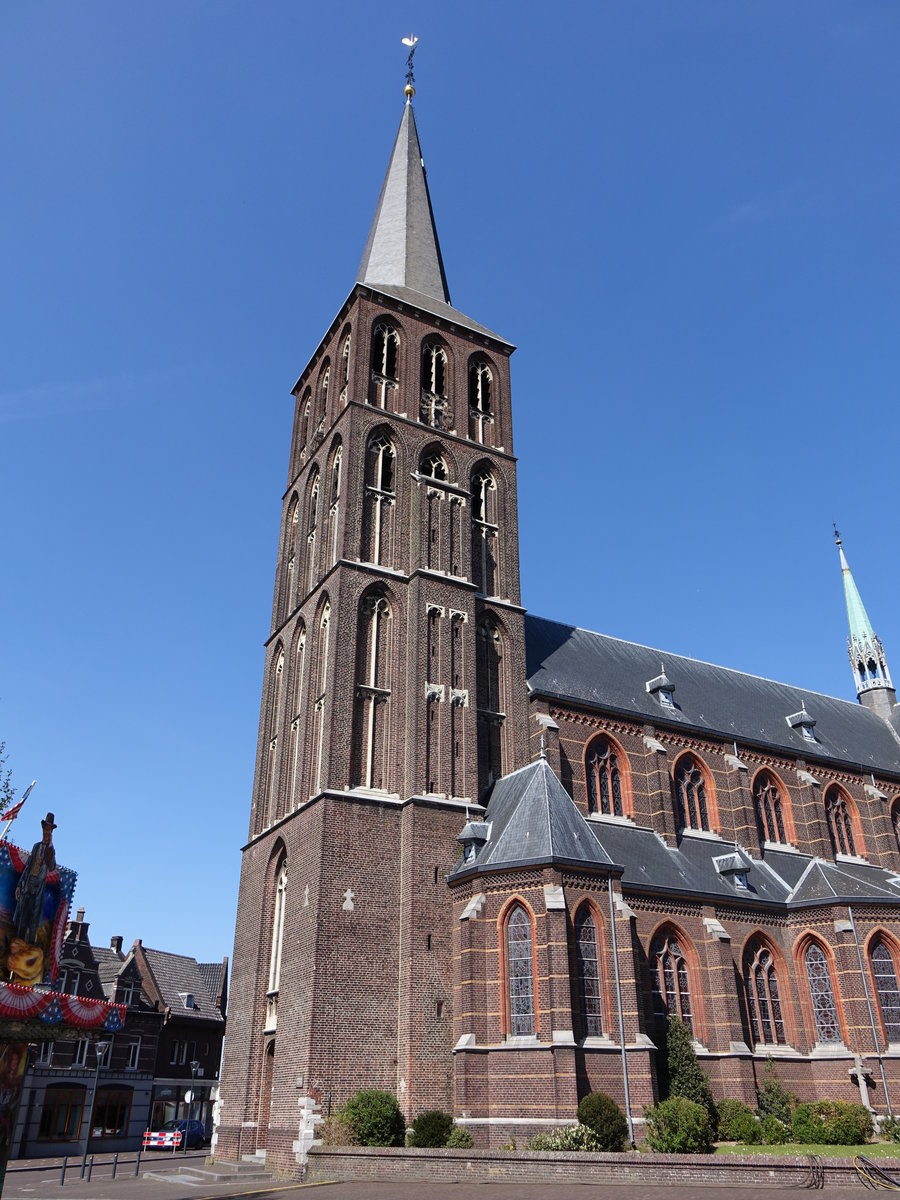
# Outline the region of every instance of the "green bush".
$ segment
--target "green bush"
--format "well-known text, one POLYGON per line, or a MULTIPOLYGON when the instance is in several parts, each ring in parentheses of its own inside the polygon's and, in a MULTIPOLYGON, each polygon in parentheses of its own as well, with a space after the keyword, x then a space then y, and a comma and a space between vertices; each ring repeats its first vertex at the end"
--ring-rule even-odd
POLYGON ((693 1036, 690 1029, 676 1017, 670 1015, 667 1019, 665 1029, 665 1093, 667 1097, 682 1097, 704 1106, 708 1115, 711 1134, 715 1135, 717 1127, 717 1117, 716 1108, 708 1078, 699 1065, 693 1043, 693 1036))
POLYGON ((367 1089, 356 1092, 340 1110, 339 1114, 350 1127, 359 1144, 365 1146, 400 1146, 404 1145, 405 1121, 394 1096, 388 1092, 375 1089, 367 1089))
POLYGON ((871 1113, 864 1105, 838 1101, 824 1100, 798 1105, 793 1114, 792 1131, 794 1141, 811 1144, 856 1145, 867 1142, 872 1132, 873 1126, 871 1113))
POLYGON ((332 1147, 358 1145, 358 1140, 351 1125, 340 1113, 336 1111, 319 1126, 317 1133, 323 1145, 332 1147))
POLYGON ((666 1153, 701 1153, 711 1151, 713 1139, 708 1110, 704 1106, 681 1096, 673 1096, 652 1107, 645 1110, 648 1132, 648 1143, 651 1149, 666 1153))
POLYGON ((474 1145, 474 1138, 471 1132, 467 1128, 460 1126, 454 1126, 447 1140, 447 1148, 462 1149, 471 1149, 474 1145))
POLYGON ((797 1103, 797 1098, 785 1088, 777 1074, 773 1059, 768 1056, 761 1082, 757 1089, 757 1114, 762 1121, 769 1116, 773 1116, 786 1127, 790 1127, 793 1110, 797 1103))
POLYGON ((732 1129, 735 1122, 743 1122, 747 1116, 753 1117, 752 1111, 748 1105, 737 1099, 726 1098, 719 1101, 716 1106, 718 1126, 718 1135, 721 1140, 732 1141, 740 1141, 744 1139, 732 1129))
POLYGON ((789 1138, 789 1131, 781 1121, 771 1113, 760 1120, 760 1128, 764 1145, 778 1145, 786 1143, 789 1138))
POLYGON ((886 1141, 900 1142, 900 1118, 896 1117, 885 1117, 879 1123, 878 1128, 878 1132, 882 1138, 886 1141))
POLYGON ((413 1122, 407 1137, 407 1145, 419 1148, 438 1148, 446 1146, 453 1128, 453 1119, 450 1114, 439 1110, 430 1110, 420 1114, 413 1122))
POLYGON ((763 1140, 763 1135, 760 1123, 752 1112, 748 1111, 734 1119, 732 1123, 736 1141, 749 1145, 759 1145, 763 1140))
POLYGON ((551 1133, 538 1134, 528 1142, 528 1149, 535 1151, 599 1152, 605 1149, 600 1137, 596 1132, 587 1126, 579 1123, 559 1129, 551 1133))
POLYGON ((593 1130, 602 1144, 601 1150, 615 1152, 623 1150, 628 1140, 628 1123, 625 1115, 613 1099, 604 1093, 599 1092, 586 1095, 579 1103, 577 1113, 579 1123, 593 1130))

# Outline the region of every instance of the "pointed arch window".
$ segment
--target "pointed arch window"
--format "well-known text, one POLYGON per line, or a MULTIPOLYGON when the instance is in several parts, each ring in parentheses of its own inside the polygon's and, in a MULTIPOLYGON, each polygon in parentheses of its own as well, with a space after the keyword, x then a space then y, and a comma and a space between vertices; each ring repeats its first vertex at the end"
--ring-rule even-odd
POLYGON ((291 681, 293 696, 291 706, 292 717, 290 728, 289 762, 290 778, 288 800, 288 811, 292 811, 297 807, 299 800, 299 782, 301 735, 303 696, 303 675, 305 660, 306 633, 302 621, 296 636, 293 667, 291 675, 291 681))
POLYGON ((322 607, 319 620, 317 641, 313 663, 315 678, 315 686, 313 694, 312 751, 310 783, 313 795, 321 791, 322 781, 325 729, 325 714, 330 663, 330 644, 329 640, 331 607, 330 602, 326 600, 322 607))
POLYGON ((533 967, 533 935, 531 919, 523 907, 517 904, 510 911, 506 925, 506 937, 508 984, 509 1028, 511 1037, 534 1036, 536 1028, 535 1019, 533 967))
POLYGON ((341 387, 339 399, 341 409, 345 406, 347 402, 350 373, 350 359, 352 340, 352 335, 348 332, 342 346, 340 372, 341 387))
POLYGON ((833 853, 854 856, 858 853, 850 800, 836 785, 832 785, 825 793, 825 810, 833 853))
POLYGON ((891 820, 898 851, 900 851, 900 796, 893 801, 891 809, 891 820))
POLYGON ((382 322, 375 325, 372 337, 371 360, 371 382, 368 399, 370 404, 383 409, 394 409, 393 396, 397 391, 399 383, 399 335, 391 325, 382 322))
POLYGON ((693 756, 685 755, 676 765, 674 776, 676 799, 676 815, 679 829, 703 830, 708 831, 710 827, 709 805, 707 791, 707 779, 698 761, 693 756))
POLYGON ((441 454, 437 452, 432 452, 422 457, 420 468, 420 474, 424 477, 440 481, 446 482, 448 477, 446 462, 444 460, 441 454))
POLYGON ((389 786, 388 774, 390 762, 389 744, 392 653, 391 648, 392 623, 390 606, 383 592, 377 591, 364 597, 360 605, 357 627, 357 656, 355 706, 355 727, 353 741, 353 772, 355 784, 369 789, 386 790, 389 786))
POLYGON ((470 363, 468 375, 469 429, 469 438, 485 445, 492 444, 491 430, 494 421, 493 404, 493 378, 490 366, 483 360, 476 359, 470 363))
POLYGON ((578 973, 579 994, 583 1032, 585 1037, 598 1037, 603 1035, 601 990, 596 926, 590 908, 583 904, 577 911, 574 924, 578 973))
POLYGON ((268 994, 279 992, 284 929, 285 908, 287 881, 287 865, 286 860, 281 865, 276 882, 268 982, 268 994))
POLYGON ((281 724, 285 658, 283 648, 279 645, 276 649, 272 681, 271 706, 271 723, 269 727, 269 738, 267 747, 263 804, 263 824, 267 826, 272 824, 276 817, 275 806, 275 776, 278 744, 281 724))
POLYGON ((623 790, 618 750, 606 737, 596 737, 589 745, 585 759, 588 807, 589 812, 624 817, 623 790))
POLYGON ((693 1015, 688 967, 680 939, 670 933, 656 936, 651 945, 650 956, 654 1010, 658 1019, 665 1020, 666 1016, 671 1015, 681 1020, 693 1032, 693 1015))
POLYGON ((471 493, 472 517, 472 555, 473 581, 478 591, 486 595, 497 595, 499 591, 497 564, 498 528, 496 509, 497 486, 493 476, 489 470, 483 469, 473 475, 471 493))
POLYGON ((312 414, 312 399, 310 390, 306 389, 301 399, 299 407, 300 419, 298 442, 301 452, 301 457, 305 458, 310 439, 312 414))
POLYGON ((330 365, 326 359, 326 364, 321 374, 319 384, 318 416, 319 426, 324 429, 324 424, 327 413, 327 408, 330 379, 330 365))
POLYGON ((503 646, 499 631, 491 620, 484 620, 476 629, 477 715, 479 786, 484 787, 501 777, 503 772, 502 730, 505 719, 505 676, 503 646))
POLYGON ((329 566, 333 566, 337 562, 338 552, 338 532, 342 471, 342 448, 339 443, 333 455, 330 483, 329 513, 328 560, 329 566))
POLYGON ((435 342, 425 342, 422 351, 421 382, 420 422, 436 428, 448 427, 444 417, 447 406, 447 356, 445 350, 435 342))
POLYGON ((365 494, 360 555, 362 561, 393 567, 393 522, 396 498, 395 493, 395 451, 389 439, 383 433, 370 436, 367 446, 365 470, 365 494))
POLYGON ((754 938, 748 945, 744 954, 744 981, 753 1039, 756 1044, 785 1044, 787 1040, 785 1032, 780 993, 774 958, 768 946, 759 938, 754 938))
POLYGON ((786 831, 781 790, 773 777, 766 772, 761 772, 754 782, 753 792, 758 818, 766 842, 783 844, 789 841, 786 831))
POLYGON ((305 590, 307 594, 313 589, 316 579, 317 562, 316 562, 319 497, 319 475, 316 469, 310 484, 307 517, 306 552, 307 556, 305 590))
POLYGON ((900 992, 894 956, 885 940, 879 936, 872 944, 870 952, 871 967, 886 1040, 890 1043, 900 1043, 900 992))
POLYGON ((838 1044, 842 1041, 831 974, 827 957, 821 946, 813 941, 807 949, 804 958, 809 989, 812 1003, 817 1042, 821 1044, 838 1044))
POLYGON ((280 612, 282 621, 292 611, 295 601, 297 557, 297 539, 299 519, 299 500, 296 493, 292 498, 287 514, 283 558, 282 593, 280 599, 280 612))

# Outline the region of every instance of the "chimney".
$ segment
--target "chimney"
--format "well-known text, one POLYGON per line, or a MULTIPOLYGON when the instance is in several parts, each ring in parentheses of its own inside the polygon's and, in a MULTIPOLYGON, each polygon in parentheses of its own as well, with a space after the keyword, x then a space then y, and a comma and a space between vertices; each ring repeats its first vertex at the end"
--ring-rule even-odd
POLYGON ((110 948, 118 954, 121 954, 123 939, 122 935, 116 935, 110 938, 110 948))
POLYGON ((80 906, 76 912, 76 922, 81 923, 84 921, 85 914, 85 910, 83 906, 80 906))

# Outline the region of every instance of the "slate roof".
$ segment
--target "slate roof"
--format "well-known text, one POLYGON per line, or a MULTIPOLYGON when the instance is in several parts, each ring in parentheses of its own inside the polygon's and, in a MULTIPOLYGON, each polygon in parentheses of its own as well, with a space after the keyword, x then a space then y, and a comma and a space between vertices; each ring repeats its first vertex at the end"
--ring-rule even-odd
POLYGON ((97 963, 100 982, 106 997, 113 1000, 116 986, 116 979, 124 964, 126 959, 111 948, 99 946, 92 946, 91 950, 97 963))
POLYGON ((210 963, 199 963, 198 968, 207 993, 214 1003, 222 992, 225 982, 224 978, 227 966, 225 961, 210 963))
POLYGON ((194 958, 143 947, 143 951, 165 1005, 181 1018, 223 1021, 223 1017, 216 1007, 213 998, 209 994, 201 967, 194 958), (181 993, 193 994, 195 1007, 191 1009, 185 1008, 181 993))
POLYGON ((769 747, 813 761, 839 762, 900 776, 900 737, 892 725, 862 705, 529 615, 525 617, 527 673, 532 692, 652 721, 657 727, 668 725, 769 747), (646 690, 646 683, 661 674, 661 667, 674 686, 675 708, 666 707, 646 690), (805 708, 815 720, 816 743, 807 741, 799 728, 791 728, 786 717, 805 708))

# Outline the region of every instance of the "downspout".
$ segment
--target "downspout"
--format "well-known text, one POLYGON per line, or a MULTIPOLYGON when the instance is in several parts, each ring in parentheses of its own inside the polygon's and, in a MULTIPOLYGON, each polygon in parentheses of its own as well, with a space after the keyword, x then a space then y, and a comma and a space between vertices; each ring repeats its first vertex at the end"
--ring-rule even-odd
POLYGON ((630 1143, 633 1148, 635 1144, 633 1123, 631 1109, 623 1010, 620 974, 619 970, 612 881, 612 874, 608 873, 608 884, 611 936, 617 1005, 626 1115, 630 1143))
POLYGON ((862 955, 853 912, 852 905, 848 904, 848 912, 857 952, 873 1036, 876 1054, 878 1061, 889 1117, 893 1119, 893 1112, 889 1094, 879 1038, 862 955))

